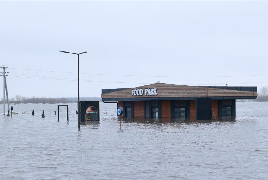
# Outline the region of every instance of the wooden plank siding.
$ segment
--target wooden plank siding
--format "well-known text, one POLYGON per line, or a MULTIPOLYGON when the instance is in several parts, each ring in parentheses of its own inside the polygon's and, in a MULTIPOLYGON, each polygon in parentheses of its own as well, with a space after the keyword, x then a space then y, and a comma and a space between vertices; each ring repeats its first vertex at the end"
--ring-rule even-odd
POLYGON ((119 101, 118 100, 117 107, 119 107, 123 108, 123 101, 119 101))
POLYGON ((161 101, 162 116, 162 118, 170 118, 171 116, 171 101, 161 101))
POLYGON ((144 105, 143 101, 135 101, 134 104, 134 117, 144 117, 144 105))
POLYGON ((243 91, 227 89, 218 88, 214 88, 197 86, 190 86, 178 85, 170 84, 158 83, 154 83, 156 84, 147 85, 134 88, 126 89, 103 94, 100 96, 103 98, 133 98, 137 99, 142 98, 158 98, 162 97, 165 98, 190 97, 194 98, 197 97, 255 97, 257 96, 257 92, 249 91, 243 91), (132 96, 132 89, 141 89, 150 88, 157 88, 157 95, 155 96, 132 96))
POLYGON ((190 119, 192 120, 196 120, 196 101, 195 100, 191 100, 190 103, 190 119))
POLYGON ((214 119, 214 115, 216 118, 219 117, 219 111, 218 100, 212 100, 211 109, 212 107, 212 119, 214 119))

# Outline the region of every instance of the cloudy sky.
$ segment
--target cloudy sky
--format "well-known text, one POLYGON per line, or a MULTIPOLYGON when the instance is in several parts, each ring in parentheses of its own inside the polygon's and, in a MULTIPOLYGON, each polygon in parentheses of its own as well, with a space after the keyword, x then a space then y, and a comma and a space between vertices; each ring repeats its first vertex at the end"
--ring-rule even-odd
MULTIPOLYGON (((80 96, 87 97, 100 97, 101 89, 108 88, 134 87, 157 82, 191 85, 216 85, 241 86, 258 86, 258 88, 268 85, 268 1, 238 1, 234 2, 226 1, 153 1, 104 1, 100 2, 94 1, 60 1, 36 2, 4 1, 0 0, 0 64, 8 67, 9 75, 7 79, 9 96, 14 97, 18 95, 29 97, 77 97, 77 55, 60 53, 59 50, 78 52, 89 52, 80 56, 80 96)), ((0 83, 2 90, 2 77, 0 83)))

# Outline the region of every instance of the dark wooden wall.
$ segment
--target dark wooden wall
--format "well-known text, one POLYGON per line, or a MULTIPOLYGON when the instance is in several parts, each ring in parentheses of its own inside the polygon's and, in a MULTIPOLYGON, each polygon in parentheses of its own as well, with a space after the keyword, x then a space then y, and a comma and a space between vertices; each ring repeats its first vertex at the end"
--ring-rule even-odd
POLYGON ((217 117, 219 116, 219 109, 218 104, 218 100, 212 100, 212 118, 214 118, 214 116, 217 117))
POLYGON ((162 112, 162 117, 165 118, 171 117, 171 101, 163 101, 161 102, 162 112))
POLYGON ((140 101, 135 101, 134 104, 134 117, 144 117, 144 102, 140 101))
POLYGON ((190 119, 196 120, 196 104, 195 100, 191 100, 190 103, 190 119))

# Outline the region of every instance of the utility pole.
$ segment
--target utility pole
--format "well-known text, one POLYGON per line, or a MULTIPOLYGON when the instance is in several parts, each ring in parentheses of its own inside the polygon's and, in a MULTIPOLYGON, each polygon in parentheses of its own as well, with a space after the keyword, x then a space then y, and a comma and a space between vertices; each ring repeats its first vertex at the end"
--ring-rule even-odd
POLYGON ((9 117, 9 106, 8 93, 7 86, 6 77, 9 72, 6 72, 6 70, 8 67, 3 66, 1 67, 3 70, 2 75, 0 75, 1 76, 3 76, 3 112, 5 116, 5 107, 6 101, 8 105, 8 114, 7 114, 9 117), (7 98, 7 101, 6 100, 7 98))

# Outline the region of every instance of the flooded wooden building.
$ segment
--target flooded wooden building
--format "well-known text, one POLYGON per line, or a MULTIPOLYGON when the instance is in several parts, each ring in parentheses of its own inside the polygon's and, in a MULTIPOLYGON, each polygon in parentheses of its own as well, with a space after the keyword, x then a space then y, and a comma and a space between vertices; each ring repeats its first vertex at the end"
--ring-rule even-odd
POLYGON ((118 111, 118 115, 126 117, 164 118, 175 118, 197 120, 208 120, 214 117, 227 117, 236 116, 236 99, 257 99, 257 87, 225 86, 193 86, 179 85, 160 83, 156 83, 148 85, 132 88, 106 89, 102 89, 102 93, 101 97, 103 102, 113 102, 117 103, 118 111))

